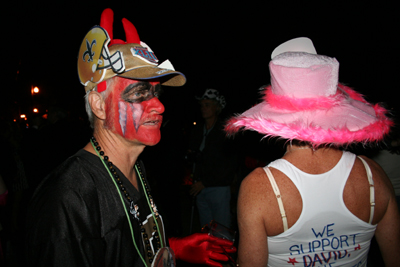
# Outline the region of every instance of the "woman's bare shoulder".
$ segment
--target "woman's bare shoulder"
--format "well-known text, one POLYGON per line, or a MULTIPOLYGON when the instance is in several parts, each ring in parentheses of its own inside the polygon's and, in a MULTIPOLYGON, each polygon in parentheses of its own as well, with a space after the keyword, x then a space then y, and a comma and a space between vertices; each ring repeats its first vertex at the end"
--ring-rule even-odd
POLYGON ((256 194, 262 193, 265 188, 267 184, 267 179, 266 174, 263 168, 260 167, 255 169, 245 177, 241 184, 240 189, 240 191, 243 195, 243 193, 256 194))
MULTIPOLYGON (((395 199, 395 195, 394 190, 392 184, 384 171, 379 165, 379 164, 365 156, 359 156, 366 161, 372 173, 372 177, 374 185, 375 199, 375 212, 374 217, 373 224, 380 222, 384 215, 390 202, 395 199)), ((365 168, 366 167, 362 166, 363 171, 365 174, 365 168)), ((362 163, 358 162, 358 165, 362 165, 362 163)))
POLYGON ((365 160, 370 168, 372 173, 372 177, 374 181, 374 183, 378 183, 378 186, 382 186, 383 188, 387 190, 391 190, 392 189, 392 185, 388 177, 385 172, 380 165, 373 160, 365 156, 358 156, 361 158, 365 160))

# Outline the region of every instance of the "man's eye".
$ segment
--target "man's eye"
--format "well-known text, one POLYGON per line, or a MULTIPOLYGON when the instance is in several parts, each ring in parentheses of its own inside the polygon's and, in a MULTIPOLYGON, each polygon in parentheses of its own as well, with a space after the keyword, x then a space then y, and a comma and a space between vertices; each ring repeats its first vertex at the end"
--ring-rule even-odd
POLYGON ((142 97, 143 95, 143 93, 141 92, 135 92, 134 95, 136 98, 142 97))
POLYGON ((149 91, 147 90, 144 90, 140 91, 134 92, 134 98, 138 98, 145 97, 149 96, 149 91))

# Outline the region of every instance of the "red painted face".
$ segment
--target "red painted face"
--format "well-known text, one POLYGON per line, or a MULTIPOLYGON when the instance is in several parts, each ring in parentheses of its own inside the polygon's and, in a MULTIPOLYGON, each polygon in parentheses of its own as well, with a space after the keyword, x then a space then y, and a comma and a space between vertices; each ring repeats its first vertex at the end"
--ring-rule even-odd
POLYGON ((158 80, 141 81, 117 77, 116 76, 110 92, 106 99, 106 120, 105 122, 106 128, 112 130, 126 139, 132 141, 137 141, 145 145, 156 145, 161 139, 160 128, 162 121, 162 114, 165 108, 158 98, 161 88, 158 80))

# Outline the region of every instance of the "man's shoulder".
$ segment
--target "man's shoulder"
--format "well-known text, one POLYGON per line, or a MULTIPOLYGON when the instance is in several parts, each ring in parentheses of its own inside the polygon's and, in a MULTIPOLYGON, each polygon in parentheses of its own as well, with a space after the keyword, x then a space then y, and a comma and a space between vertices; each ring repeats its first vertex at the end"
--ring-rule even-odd
POLYGON ((42 183, 39 187, 49 186, 55 188, 73 188, 78 187, 80 188, 86 184, 91 183, 92 177, 97 177, 102 170, 99 166, 99 159, 94 155, 84 150, 80 150, 75 154, 67 159, 60 165, 56 168, 44 179, 42 183))
POLYGON ((32 206, 41 207, 57 207, 62 206, 66 203, 72 204, 77 203, 82 200, 89 202, 97 201, 95 196, 101 191, 100 195, 107 192, 109 185, 105 175, 104 167, 99 169, 99 164, 95 162, 96 157, 92 158, 86 151, 82 151, 82 150, 69 158, 43 179, 36 189, 30 201, 32 206))

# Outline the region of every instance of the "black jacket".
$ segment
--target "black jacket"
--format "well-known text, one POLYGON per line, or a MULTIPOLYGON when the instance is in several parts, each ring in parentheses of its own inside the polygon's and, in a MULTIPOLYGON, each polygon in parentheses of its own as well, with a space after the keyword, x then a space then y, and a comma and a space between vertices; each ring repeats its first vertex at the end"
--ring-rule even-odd
POLYGON ((210 132, 206 136, 205 148, 200 153, 199 149, 203 139, 204 133, 204 123, 200 123, 193 128, 190 139, 189 148, 193 151, 197 151, 197 155, 195 157, 195 163, 194 180, 202 182, 204 186, 208 187, 215 186, 224 186, 231 185, 235 174, 235 169, 237 165, 237 158, 232 144, 232 140, 228 139, 223 129, 223 125, 221 120, 218 120, 210 132))
MULTIPOLYGON (((67 160, 41 183, 35 193, 29 207, 27 219, 27 260, 28 266, 144 266, 133 244, 131 232, 127 217, 117 189, 103 164, 98 157, 81 149, 79 152, 67 160)), ((115 166, 117 172, 130 196, 139 207, 140 219, 151 227, 152 217, 146 216, 151 213, 139 181, 139 192, 115 166)), ((143 242, 138 221, 131 216, 131 221, 136 242, 138 248, 144 255, 143 242)), ((125 205, 129 214, 129 201, 122 195, 125 205)))

